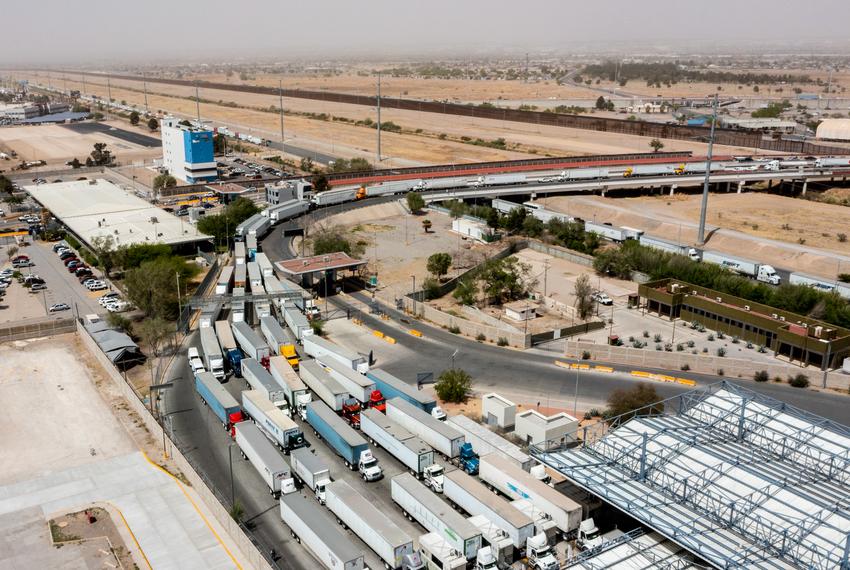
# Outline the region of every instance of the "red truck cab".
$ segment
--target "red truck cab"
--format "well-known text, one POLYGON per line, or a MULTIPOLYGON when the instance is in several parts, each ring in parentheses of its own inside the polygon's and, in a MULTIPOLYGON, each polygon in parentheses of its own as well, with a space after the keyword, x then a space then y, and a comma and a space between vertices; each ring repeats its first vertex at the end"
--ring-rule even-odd
POLYGON ((228 431, 229 431, 231 438, 235 438, 235 425, 243 421, 244 419, 241 411, 231 412, 228 417, 229 421, 228 431))
POLYGON ((361 407, 360 402, 353 398, 348 398, 343 404, 341 412, 341 416, 355 429, 360 429, 360 415, 361 407))
POLYGON ((386 413, 386 400, 380 390, 375 389, 377 390, 373 390, 370 396, 369 407, 377 410, 383 413, 386 413))

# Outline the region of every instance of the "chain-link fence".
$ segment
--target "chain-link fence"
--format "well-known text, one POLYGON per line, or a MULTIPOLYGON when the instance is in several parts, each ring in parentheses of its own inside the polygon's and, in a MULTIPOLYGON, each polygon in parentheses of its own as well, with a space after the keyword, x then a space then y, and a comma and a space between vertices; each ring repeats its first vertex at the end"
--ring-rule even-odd
POLYGON ((61 318, 46 317, 41 319, 35 319, 19 322, 13 325, 0 326, 0 342, 4 342, 49 336, 76 331, 75 321, 73 317, 61 318))

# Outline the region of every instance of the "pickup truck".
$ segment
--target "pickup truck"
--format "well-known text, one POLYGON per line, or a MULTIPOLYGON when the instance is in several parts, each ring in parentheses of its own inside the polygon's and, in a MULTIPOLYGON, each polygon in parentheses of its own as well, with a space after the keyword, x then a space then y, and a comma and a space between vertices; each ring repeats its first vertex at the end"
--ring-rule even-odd
POLYGON ((188 356, 189 364, 194 374, 206 371, 202 360, 199 353, 198 349, 194 347, 190 347, 188 350, 188 356))

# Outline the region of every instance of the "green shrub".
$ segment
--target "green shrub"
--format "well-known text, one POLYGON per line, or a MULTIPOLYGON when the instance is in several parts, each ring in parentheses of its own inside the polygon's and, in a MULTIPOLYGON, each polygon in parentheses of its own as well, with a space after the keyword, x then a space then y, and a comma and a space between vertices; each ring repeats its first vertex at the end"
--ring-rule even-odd
POLYGON ((718 331, 716 335, 716 338, 719 339, 725 339, 725 335, 722 331, 718 331))
POLYGON ((662 341, 662 335, 660 334, 655 334, 653 338, 654 342, 658 343, 662 341))
POLYGON ((471 388, 471 378, 469 374, 463 370, 459 369, 450 369, 441 373, 435 385, 435 390, 439 398, 444 401, 456 403, 460 403, 464 402, 468 399, 471 388))
POLYGON ((792 387, 799 388, 805 388, 809 386, 810 382, 807 376, 803 374, 797 374, 796 376, 790 377, 789 375, 788 382, 792 387))
POLYGON ((448 327, 448 331, 454 334, 458 334, 461 332, 459 327, 456 325, 450 325, 452 326, 448 327))
POLYGON ((642 334, 643 337, 645 338, 649 338, 650 336, 650 335, 649 331, 645 330, 644 330, 642 334))
POLYGON ((689 371, 690 369, 690 367, 688 363, 685 363, 681 365, 680 369, 683 371, 689 371))
POLYGON ((724 357, 726 354, 726 349, 722 347, 719 347, 716 353, 718 357, 724 357))
POLYGON ((66 235, 65 240, 73 249, 79 250, 81 247, 80 243, 73 235, 70 234, 66 235))
POLYGON ((717 375, 722 377, 723 376, 725 375, 724 369, 720 368, 718 369, 717 370, 717 375))
POLYGON ((757 382, 766 382, 770 379, 768 372, 763 370, 759 371, 754 374, 754 380, 757 382))
POLYGON ((709 334, 707 338, 707 340, 711 342, 715 340, 715 338, 713 334, 709 334))
POLYGON ((582 352, 581 359, 584 360, 589 360, 593 357, 592 356, 590 352, 585 350, 585 351, 582 352))
POLYGON ((688 340, 687 343, 686 342, 688 348, 692 348, 695 346, 695 342, 692 340, 688 340))
POLYGON ((497 341, 497 345, 501 347, 508 346, 509 342, 507 338, 505 337, 499 337, 497 341))
POLYGON ((480 342, 486 341, 486 335, 482 334, 484 333, 480 333, 476 336, 476 340, 480 342))
POLYGON ((684 350, 684 345, 680 343, 677 343, 676 347, 676 351, 679 352, 685 351, 684 350))

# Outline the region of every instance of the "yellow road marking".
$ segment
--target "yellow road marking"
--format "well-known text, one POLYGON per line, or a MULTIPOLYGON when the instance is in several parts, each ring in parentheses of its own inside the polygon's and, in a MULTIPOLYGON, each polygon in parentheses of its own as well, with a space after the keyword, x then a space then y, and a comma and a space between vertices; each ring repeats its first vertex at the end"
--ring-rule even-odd
POLYGON ((130 527, 120 508, 118 508, 113 502, 109 502, 110 506, 116 510, 120 516, 135 544, 144 559, 145 562, 149 569, 152 570, 152 567, 144 551, 140 545, 137 538, 130 527))

